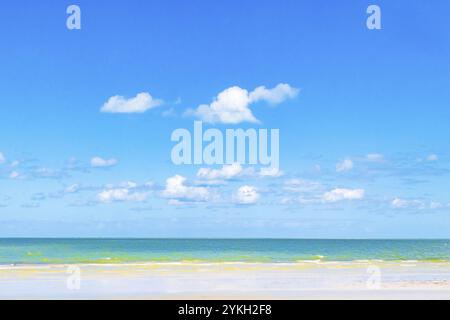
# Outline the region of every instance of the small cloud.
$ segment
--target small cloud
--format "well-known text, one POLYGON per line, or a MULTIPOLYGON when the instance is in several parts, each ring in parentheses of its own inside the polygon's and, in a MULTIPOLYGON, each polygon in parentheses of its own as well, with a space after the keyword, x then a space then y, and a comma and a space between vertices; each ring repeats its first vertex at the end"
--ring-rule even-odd
POLYGON ((120 187, 128 189, 134 189, 138 187, 138 184, 136 182, 132 181, 125 181, 121 183, 120 182, 120 187))
POLYGON ((344 172, 352 170, 354 166, 353 161, 350 159, 346 159, 336 164, 336 171, 339 172, 344 172))
POLYGON ((373 154, 368 154, 366 157, 367 160, 371 162, 380 162, 384 161, 384 156, 382 154, 376 153, 371 153, 373 154))
POLYGON ((210 180, 218 180, 225 179, 225 180, 234 178, 243 174, 244 170, 240 164, 237 163, 229 165, 225 165, 220 169, 201 168, 197 173, 197 177, 201 179, 210 180))
POLYGON ((257 190, 254 186, 244 185, 239 188, 236 193, 234 197, 235 201, 239 204, 244 204, 248 205, 252 204, 256 204, 260 197, 260 195, 257 190))
POLYGON ((16 171, 12 171, 9 175, 9 178, 12 179, 16 180, 19 179, 23 179, 24 177, 23 175, 16 171))
POLYGON ((154 99, 148 92, 143 92, 136 95, 135 97, 127 99, 125 97, 117 95, 110 98, 102 107, 99 111, 106 113, 142 113, 157 106, 161 105, 164 101, 158 99, 154 99))
POLYGON ((259 172, 259 175, 262 177, 274 177, 272 178, 283 176, 284 174, 285 173, 277 168, 273 168, 269 167, 267 168, 261 168, 259 172))
POLYGON ((434 154, 430 154, 429 156, 428 154, 427 161, 433 162, 436 161, 440 160, 439 159, 438 155, 434 154))
POLYGON ((288 84, 280 83, 275 87, 271 89, 267 89, 264 85, 257 88, 252 92, 251 92, 249 96, 250 98, 250 102, 265 101, 273 105, 280 104, 286 100, 295 98, 299 93, 300 90, 292 87, 288 84))
POLYGON ((327 192, 322 196, 322 200, 326 202, 336 202, 346 200, 358 200, 363 199, 365 194, 365 190, 361 189, 351 189, 337 188, 329 192, 327 192))
POLYGON ((100 192, 97 196, 98 200, 103 203, 120 202, 130 201, 131 202, 142 202, 147 200, 148 196, 148 192, 132 192, 128 189, 124 188, 113 188, 115 189, 110 189, 100 192))
POLYGON ((431 202, 423 200, 414 199, 410 199, 394 198, 391 203, 391 207, 395 209, 412 209, 419 210, 430 209, 434 210, 446 208, 447 206, 441 202, 437 202, 433 201, 431 202))
POLYGON ((408 200, 399 198, 395 198, 391 203, 391 206, 396 209, 415 208, 417 209, 423 207, 423 202, 419 200, 408 200))
POLYGON ((0 164, 2 164, 6 162, 6 159, 4 155, 2 155, 4 154, 0 152, 0 164))
POLYGON ((91 167, 99 168, 100 167, 111 167, 117 165, 118 161, 117 160, 113 158, 109 159, 104 159, 100 157, 97 156, 92 158, 90 163, 91 165, 91 167))
POLYGON ((77 184, 73 184, 69 186, 64 189, 64 193, 66 193, 70 194, 78 192, 80 190, 80 186, 77 184))
POLYGON ((171 177, 166 180, 166 184, 165 188, 162 192, 162 197, 183 202, 202 202, 207 201, 211 199, 211 194, 207 188, 203 187, 190 186, 186 185, 186 178, 180 175, 176 175, 171 177))

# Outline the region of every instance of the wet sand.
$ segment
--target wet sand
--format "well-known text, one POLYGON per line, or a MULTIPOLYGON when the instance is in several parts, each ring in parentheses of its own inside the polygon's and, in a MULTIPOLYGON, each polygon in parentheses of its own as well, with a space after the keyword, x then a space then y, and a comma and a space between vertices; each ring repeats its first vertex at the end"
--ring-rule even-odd
POLYGON ((450 262, 378 262, 374 261, 336 262, 305 261, 296 263, 155 263, 127 264, 52 265, 0 266, 0 299, 6 299, 450 299, 450 262))

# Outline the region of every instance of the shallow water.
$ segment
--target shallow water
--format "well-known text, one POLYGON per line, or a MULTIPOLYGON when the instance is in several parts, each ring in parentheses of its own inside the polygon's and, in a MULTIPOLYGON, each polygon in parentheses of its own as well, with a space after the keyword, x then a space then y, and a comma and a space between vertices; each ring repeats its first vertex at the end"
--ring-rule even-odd
POLYGON ((306 240, 246 239, 71 239, 0 239, 0 264, 91 263, 163 262, 187 261, 202 262, 293 262, 307 260, 338 261, 371 260, 398 261, 405 260, 432 261, 450 261, 450 240, 306 240))

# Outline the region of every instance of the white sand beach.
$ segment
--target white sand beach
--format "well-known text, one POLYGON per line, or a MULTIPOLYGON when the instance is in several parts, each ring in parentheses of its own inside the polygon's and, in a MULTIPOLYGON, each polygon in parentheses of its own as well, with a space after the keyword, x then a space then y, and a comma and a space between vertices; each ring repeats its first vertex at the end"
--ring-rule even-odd
POLYGON ((75 266, 56 265, 0 266, 0 299, 7 299, 450 299, 450 263, 444 262, 361 262, 334 262, 306 261, 286 264, 256 263, 163 263, 78 265, 80 273, 79 283, 75 266))

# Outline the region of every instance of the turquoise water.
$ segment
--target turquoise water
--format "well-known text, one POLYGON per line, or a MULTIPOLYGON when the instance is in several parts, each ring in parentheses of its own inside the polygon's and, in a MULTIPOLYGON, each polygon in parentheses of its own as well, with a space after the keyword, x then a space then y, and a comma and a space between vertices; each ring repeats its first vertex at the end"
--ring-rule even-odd
POLYGON ((54 263, 116 263, 139 262, 166 262, 189 261, 216 262, 294 262, 304 260, 345 261, 378 259, 387 261, 408 260, 437 261, 450 261, 450 240, 295 240, 251 239, 220 240, 200 239, 26 239, 0 239, 0 264, 31 264, 54 263))

